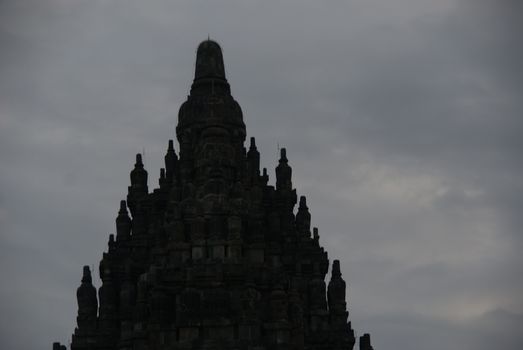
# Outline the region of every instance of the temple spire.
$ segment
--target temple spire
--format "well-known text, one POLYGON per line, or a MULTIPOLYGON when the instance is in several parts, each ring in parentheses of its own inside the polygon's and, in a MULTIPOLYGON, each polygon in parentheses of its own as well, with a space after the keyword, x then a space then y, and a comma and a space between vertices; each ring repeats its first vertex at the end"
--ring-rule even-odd
POLYGON ((318 245, 319 241, 319 237, 320 238, 318 229, 319 228, 315 227, 313 229, 313 239, 318 245))
POLYGON ((188 98, 180 107, 176 129, 177 145, 171 140, 163 151, 165 166, 160 170, 159 187, 148 191, 148 173, 144 168, 144 153, 136 155, 136 162, 130 174, 127 201, 121 201, 117 218, 115 235, 109 235, 109 248, 100 261, 99 272, 102 282, 97 294, 92 282, 91 272, 86 265, 78 293, 78 326, 73 336, 70 350, 163 349, 264 349, 353 350, 354 333, 347 319, 346 289, 337 260, 332 267, 332 276, 327 290, 325 277, 329 269, 328 253, 319 244, 318 230, 311 227, 311 216, 305 196, 301 197, 296 212, 297 196, 292 181, 292 171, 285 149, 278 146, 279 160, 276 165, 276 180, 268 184, 267 168, 260 169, 260 154, 254 138, 247 140, 241 107, 231 94, 225 72, 221 47, 209 38, 197 48, 194 80, 188 98))
POLYGON ((215 41, 209 40, 204 41, 198 46, 195 69, 195 75, 193 83, 191 87, 191 95, 206 96, 230 96, 230 87, 226 79, 222 52, 220 46, 215 41))

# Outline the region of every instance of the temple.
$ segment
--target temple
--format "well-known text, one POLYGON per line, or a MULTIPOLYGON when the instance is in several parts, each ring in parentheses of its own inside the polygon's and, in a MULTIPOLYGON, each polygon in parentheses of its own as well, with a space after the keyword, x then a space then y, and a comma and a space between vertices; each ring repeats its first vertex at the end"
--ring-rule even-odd
MULTIPOLYGON (((275 183, 270 185, 267 169, 260 170, 260 155, 253 137, 245 148, 246 131, 241 108, 231 95, 230 86, 226 78, 221 48, 216 42, 207 39, 197 49, 195 76, 188 99, 180 106, 176 131, 180 152, 176 154, 173 141, 169 139, 165 159, 165 167, 161 168, 158 187, 151 192, 148 188, 148 174, 139 153, 131 173, 127 199, 121 201, 116 221, 116 235, 109 235, 108 250, 103 255, 98 269, 102 284, 98 290, 93 286, 90 268, 84 267, 80 286, 77 291, 78 306, 77 323, 70 346, 71 350, 213 349, 218 350, 348 350, 353 349, 356 339, 348 317, 345 282, 337 259, 330 265, 327 253, 321 246, 319 230, 311 227, 311 217, 305 196, 298 198, 292 182, 292 170, 284 147, 275 171, 275 183), (325 283, 330 267, 330 279, 325 283)), ((360 350, 371 350, 370 337, 366 333, 360 340, 360 350)), ((66 346, 54 342, 53 350, 63 350, 66 346)))

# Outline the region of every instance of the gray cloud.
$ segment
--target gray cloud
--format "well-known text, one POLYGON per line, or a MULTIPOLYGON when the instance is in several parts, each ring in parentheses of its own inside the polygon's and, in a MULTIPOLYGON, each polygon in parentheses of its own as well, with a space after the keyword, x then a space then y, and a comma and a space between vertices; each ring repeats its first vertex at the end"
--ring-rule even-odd
POLYGON ((461 0, 311 2, 254 2, 224 1, 219 3, 152 1, 0 1, 0 264, 5 283, 0 288, 0 337, 3 349, 37 349, 69 338, 75 323, 75 293, 83 264, 97 265, 114 223, 119 200, 124 197, 134 154, 145 148, 150 187, 155 186, 168 138, 173 138, 178 107, 187 95, 193 72, 195 46, 209 34, 221 43, 232 92, 243 108, 248 134, 256 136, 264 164, 273 175, 278 145, 287 147, 298 193, 307 195, 313 218, 331 259, 340 257, 348 291, 352 322, 359 333, 371 331, 376 349, 408 349, 521 347, 522 340, 516 327, 523 315, 521 271, 522 162, 520 158, 523 103, 521 4, 517 1, 461 0))

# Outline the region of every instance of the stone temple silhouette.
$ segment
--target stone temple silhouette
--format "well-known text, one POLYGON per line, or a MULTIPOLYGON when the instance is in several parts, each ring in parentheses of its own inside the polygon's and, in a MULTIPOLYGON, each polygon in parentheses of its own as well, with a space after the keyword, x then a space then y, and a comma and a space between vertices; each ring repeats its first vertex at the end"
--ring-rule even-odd
MULTIPOLYGON (((292 171, 283 147, 277 168, 275 186, 270 185, 266 168, 260 174, 260 154, 252 137, 248 150, 244 146, 246 131, 241 108, 232 96, 225 74, 221 48, 216 42, 207 39, 197 49, 195 76, 188 99, 180 108, 176 134, 179 144, 179 156, 175 153, 173 141, 169 139, 164 168, 160 170, 159 187, 149 193, 148 176, 139 153, 130 177, 127 200, 121 201, 116 223, 116 235, 109 235, 108 251, 104 253, 98 269, 103 284, 96 292, 89 267, 85 265, 77 296, 78 304, 77 325, 72 336, 71 350, 113 349, 126 350, 208 349, 225 350, 340 350, 353 349, 355 338, 348 316, 345 285, 338 260, 333 260, 328 287, 324 281, 330 265, 327 254, 320 245, 318 229, 310 227, 311 216, 304 195, 298 199, 291 180, 292 171)), ((360 338, 360 350, 371 350, 370 336, 366 334, 360 338)), ((53 350, 64 350, 65 346, 54 342, 53 350)))

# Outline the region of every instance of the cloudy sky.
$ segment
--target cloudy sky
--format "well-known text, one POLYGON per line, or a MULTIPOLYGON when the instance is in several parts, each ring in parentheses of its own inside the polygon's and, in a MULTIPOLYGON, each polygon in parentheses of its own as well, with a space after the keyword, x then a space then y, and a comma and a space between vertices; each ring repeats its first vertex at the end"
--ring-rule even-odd
POLYGON ((150 188, 156 185, 168 139, 174 138, 178 109, 188 93, 193 74, 196 46, 209 35, 221 44, 233 94, 242 107, 249 137, 254 135, 273 183, 278 146, 286 146, 298 194, 307 196, 314 226, 318 226, 330 259, 339 258, 348 287, 350 317, 358 335, 370 331, 375 349, 521 349, 523 345, 523 257, 523 161, 520 153, 523 148, 523 2, 515 0, 291 0, 283 1, 227 0, 223 1, 59 0, 0 0, 0 275, 0 348, 8 350, 50 349, 52 340, 68 343, 75 324, 76 308, 75 290, 79 284, 83 265, 97 266, 113 227, 120 199, 125 197, 135 153, 144 150, 150 188))

